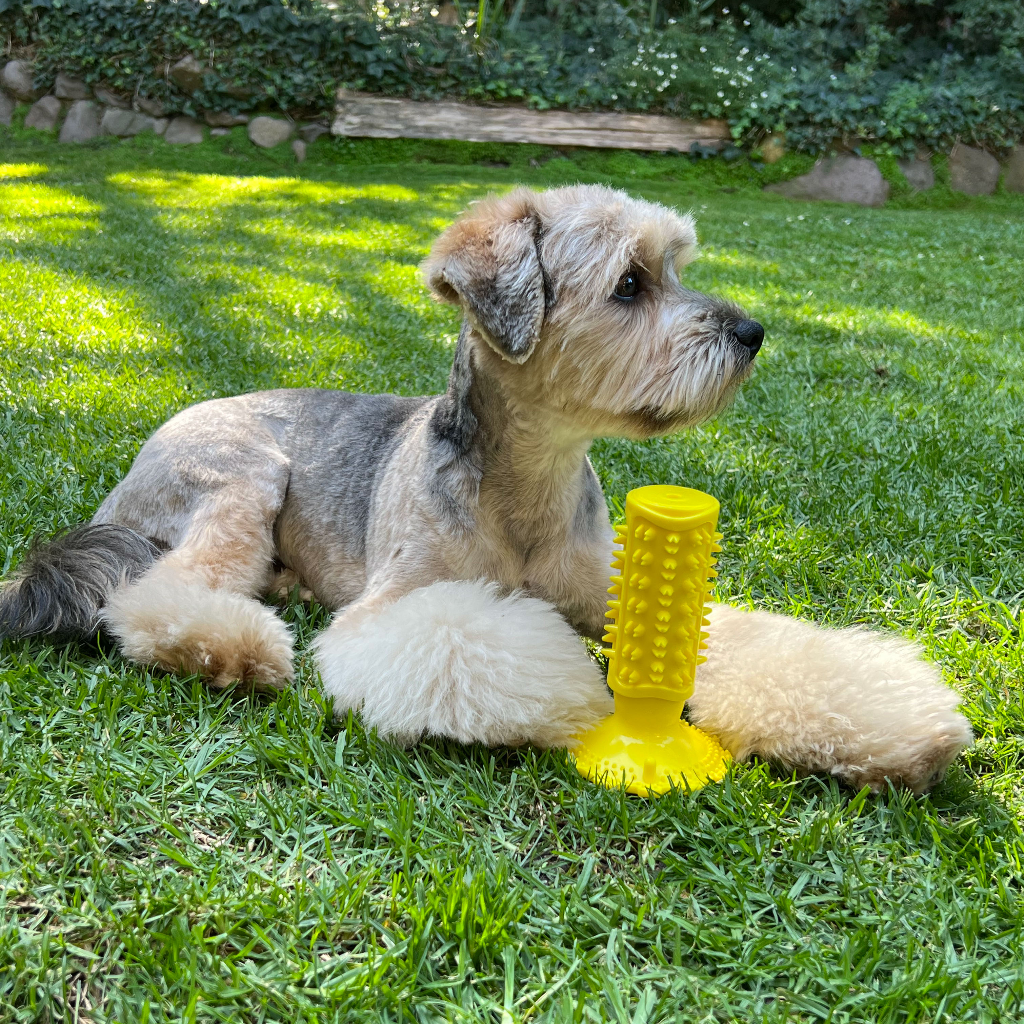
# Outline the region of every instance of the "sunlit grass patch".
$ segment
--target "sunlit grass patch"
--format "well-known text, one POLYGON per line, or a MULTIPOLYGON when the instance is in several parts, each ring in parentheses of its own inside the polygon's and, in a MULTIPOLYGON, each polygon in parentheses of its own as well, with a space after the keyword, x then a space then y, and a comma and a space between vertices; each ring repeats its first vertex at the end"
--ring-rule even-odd
POLYGON ((288 205, 299 205, 347 201, 354 198, 399 203, 415 202, 419 196, 411 189, 394 185, 368 185, 356 187, 330 183, 314 182, 287 176, 273 178, 258 176, 233 177, 215 174, 198 174, 183 172, 172 174, 150 171, 142 173, 121 173, 109 175, 110 182, 138 195, 149 197, 157 206, 183 206, 193 209, 209 206, 224 207, 234 204, 267 201, 288 205))
MULTIPOLYGON (((78 150, 29 139, 6 145, 0 180, 0 567, 14 568, 35 534, 87 520, 158 424, 193 401, 260 388, 299 385, 419 394, 444 388, 459 324, 456 310, 431 300, 416 270, 435 235, 470 201, 523 182, 605 181, 696 213, 704 254, 684 275, 685 284, 740 300, 768 329, 757 371, 725 414, 688 434, 641 443, 599 440, 591 456, 614 509, 632 486, 653 482, 695 485, 721 498, 724 536, 719 596, 836 625, 860 624, 917 638, 962 694, 980 739, 930 798, 853 796, 826 779, 792 779, 765 765, 737 765, 723 785, 650 803, 583 783, 559 753, 472 749, 436 742, 401 751, 330 715, 305 652, 296 686, 275 701, 223 692, 128 665, 105 644, 59 651, 31 642, 0 647, 0 1017, 14 1021, 355 1021, 894 1022, 1018 1020, 1022 995, 1024 760, 1024 308, 1017 296, 1024 251, 1024 200, 908 199, 882 211, 796 204, 759 195, 763 172, 682 158, 578 153, 531 168, 541 149, 318 141, 300 168, 231 138, 183 151, 143 138, 78 150), (457 164, 457 160, 505 159, 508 169, 457 164)), ((329 616, 323 608, 285 607, 301 651, 329 616)))
POLYGON ((38 176, 46 173, 48 169, 47 165, 36 163, 0 163, 0 179, 21 178, 38 176))

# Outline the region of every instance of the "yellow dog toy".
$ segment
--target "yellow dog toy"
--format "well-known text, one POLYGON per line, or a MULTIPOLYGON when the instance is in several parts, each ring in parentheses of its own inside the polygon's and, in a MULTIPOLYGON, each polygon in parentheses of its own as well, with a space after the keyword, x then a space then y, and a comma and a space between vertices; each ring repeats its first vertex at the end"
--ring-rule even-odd
POLYGON ((694 790, 725 775, 730 757, 716 739, 680 720, 684 704, 693 692, 696 667, 706 659, 698 653, 705 648, 706 598, 721 534, 716 532, 719 504, 715 498, 690 488, 658 485, 635 489, 626 496, 626 522, 617 529, 618 550, 611 567, 621 575, 612 575, 607 616, 610 621, 604 640, 610 642, 608 682, 615 695, 615 712, 581 737, 574 757, 580 773, 613 789, 625 783, 627 791, 643 795, 660 795, 675 786, 694 790))

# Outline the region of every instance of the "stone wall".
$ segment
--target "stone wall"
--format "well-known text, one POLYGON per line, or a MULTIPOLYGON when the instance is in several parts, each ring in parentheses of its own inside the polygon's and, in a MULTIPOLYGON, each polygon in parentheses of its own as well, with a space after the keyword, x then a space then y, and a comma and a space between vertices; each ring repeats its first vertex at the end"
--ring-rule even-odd
MULTIPOLYGON (((249 138, 257 146, 271 148, 290 140, 297 160, 305 159, 306 145, 330 130, 324 122, 297 123, 282 117, 240 115, 208 112, 200 119, 178 114, 169 116, 158 101, 117 92, 101 85, 92 88, 85 82, 62 73, 58 75, 51 93, 42 96, 34 88, 31 64, 23 60, 10 60, 0 71, 0 124, 9 126, 18 103, 30 104, 24 120, 25 127, 56 134, 61 143, 83 143, 103 136, 128 137, 150 132, 175 145, 199 144, 208 136, 226 135, 235 126, 246 125, 249 138)), ((191 69, 174 66, 183 75, 191 69)), ((186 58, 182 65, 195 58, 186 58)))
MULTIPOLYGON (((10 125, 17 103, 30 103, 24 126, 56 134, 63 143, 83 143, 102 136, 128 137, 151 131, 173 145, 198 144, 209 135, 226 135, 234 126, 247 125, 248 138, 257 146, 272 148, 290 140, 297 160, 304 160, 307 145, 329 130, 325 122, 298 124, 284 117, 207 112, 200 119, 180 114, 169 117, 159 101, 120 93, 101 85, 92 88, 82 80, 58 74, 51 94, 40 95, 34 87, 32 67, 26 60, 10 60, 0 69, 0 124, 10 125)), ((796 199, 852 202, 872 206, 883 205, 890 190, 873 161, 856 156, 842 156, 820 161, 809 174, 769 187, 774 191, 796 199)), ((949 154, 950 188, 971 195, 993 194, 1002 176, 1004 190, 1024 194, 1024 145, 1017 145, 1002 164, 988 152, 958 143, 949 154)), ((935 180, 929 153, 920 152, 915 159, 900 161, 900 168, 911 187, 918 191, 932 189, 935 180)), ((194 91, 202 81, 203 65, 191 54, 176 62, 167 72, 185 92, 194 91)), ((784 139, 769 139, 774 146, 762 146, 762 158, 771 163, 785 151, 784 139)))

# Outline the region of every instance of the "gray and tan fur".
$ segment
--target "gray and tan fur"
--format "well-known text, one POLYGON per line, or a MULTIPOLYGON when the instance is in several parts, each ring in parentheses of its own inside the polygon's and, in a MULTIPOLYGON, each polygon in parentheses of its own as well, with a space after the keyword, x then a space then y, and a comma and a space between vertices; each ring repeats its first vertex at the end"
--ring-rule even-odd
MULTIPOLYGON (((329 390, 279 390, 211 401, 185 410, 157 430, 86 529, 36 551, 0 596, 0 633, 110 632, 128 657, 173 671, 200 672, 218 686, 238 679, 262 687, 282 687, 292 678, 292 636, 261 595, 299 582, 336 614, 316 645, 323 684, 340 714, 352 707, 383 734, 407 743, 429 734, 494 744, 562 745, 610 709, 609 693, 577 634, 601 635, 612 540, 605 500, 586 453, 597 436, 652 437, 695 425, 722 408, 750 369, 764 331, 727 303, 685 288, 679 277, 697 250, 692 219, 607 189, 581 186, 537 194, 524 190, 476 204, 437 240, 423 269, 434 295, 463 307, 464 321, 446 394, 424 398, 361 395, 329 390)), ((972 737, 955 695, 909 643, 861 631, 828 631, 784 617, 718 607, 712 621, 713 646, 687 711, 692 720, 722 737, 737 758, 757 754, 801 771, 826 771, 855 786, 893 783, 924 791, 972 737)))

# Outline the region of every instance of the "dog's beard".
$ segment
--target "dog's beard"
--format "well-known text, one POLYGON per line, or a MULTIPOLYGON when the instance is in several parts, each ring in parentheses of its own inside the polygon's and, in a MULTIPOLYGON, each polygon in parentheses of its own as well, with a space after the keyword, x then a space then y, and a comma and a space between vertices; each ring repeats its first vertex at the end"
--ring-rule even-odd
POLYGON ((656 345, 637 346, 628 361, 612 360, 599 381, 592 372, 583 376, 580 398, 590 389, 586 408, 609 421, 608 433, 620 433, 640 437, 673 433, 698 424, 714 416, 729 403, 740 383, 749 375, 753 360, 749 353, 716 327, 713 333, 683 340, 668 339, 656 345))
POLYGON ((642 391, 639 401, 632 411, 650 419, 653 425, 660 421, 663 426, 659 433, 695 425, 712 417, 729 403, 740 383, 750 374, 753 357, 722 330, 710 334, 672 343, 668 355, 663 361, 660 376, 648 382, 638 382, 642 391))
POLYGON ((740 309, 702 295, 698 301, 666 305, 660 302, 631 305, 596 302, 584 311, 565 310, 564 328, 556 315, 538 354, 546 385, 564 413, 595 436, 648 437, 676 432, 708 420, 728 404, 740 383, 749 374, 754 356, 735 339, 732 326, 744 316, 740 309))

